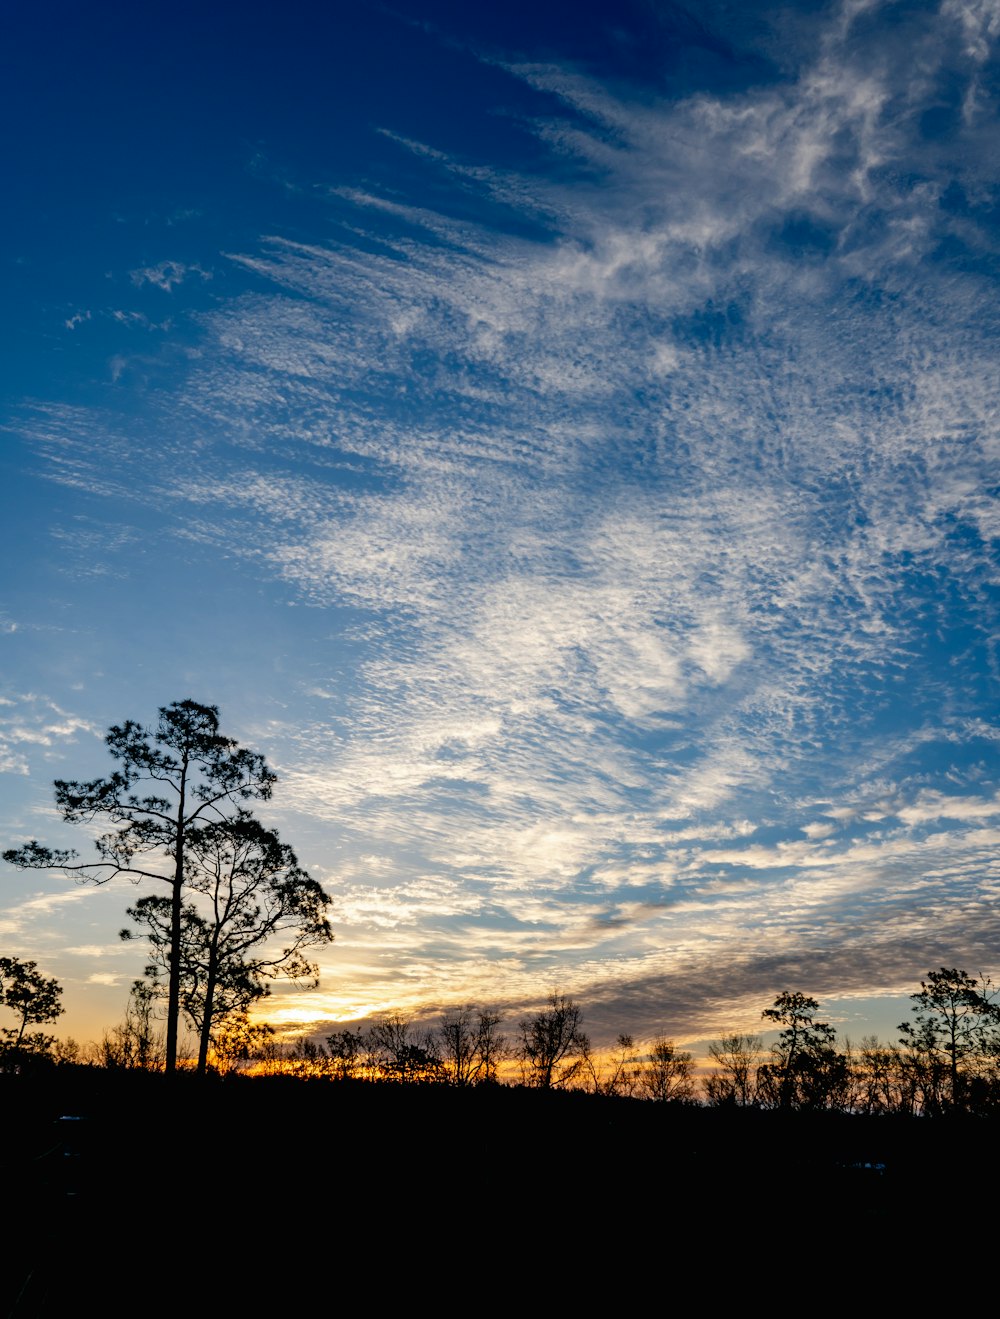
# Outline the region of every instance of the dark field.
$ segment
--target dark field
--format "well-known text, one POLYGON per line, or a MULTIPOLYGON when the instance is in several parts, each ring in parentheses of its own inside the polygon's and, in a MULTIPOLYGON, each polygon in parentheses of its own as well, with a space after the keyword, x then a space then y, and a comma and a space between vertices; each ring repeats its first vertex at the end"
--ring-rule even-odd
POLYGON ((43 1076, 0 1078, 5 1125, 6 1315, 61 1315, 95 1304, 103 1314, 174 1314, 188 1307, 224 1312, 309 1303, 301 1291, 319 1288, 325 1302, 395 1308, 430 1293, 448 1313, 493 1294, 506 1307, 522 1286, 541 1298, 587 1296, 588 1279, 632 1278, 662 1267, 712 1289, 749 1261, 782 1268, 830 1252, 842 1260, 879 1256, 890 1271, 900 1251, 919 1251, 928 1218, 957 1226, 988 1203, 997 1175, 997 1120, 965 1117, 926 1119, 718 1110, 500 1087, 474 1088, 260 1078, 205 1079, 63 1068, 43 1076))

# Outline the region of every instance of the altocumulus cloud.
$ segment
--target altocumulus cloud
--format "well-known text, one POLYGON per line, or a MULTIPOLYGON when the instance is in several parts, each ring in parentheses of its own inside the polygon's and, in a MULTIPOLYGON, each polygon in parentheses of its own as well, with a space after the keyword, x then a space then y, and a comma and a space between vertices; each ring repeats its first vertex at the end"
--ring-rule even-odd
MULTIPOLYGON (((110 421, 90 418, 69 454, 59 436, 73 422, 51 409, 42 435, 62 480, 101 491, 144 468, 147 494, 204 544, 242 555, 299 601, 354 610, 359 665, 334 717, 316 703, 260 730, 281 762, 285 806, 336 829, 342 932, 323 990, 284 1006, 302 1018, 469 997, 517 1005, 553 983, 590 1001, 597 1030, 711 1032, 789 987, 842 996, 902 992, 931 964, 971 961, 997 943, 995 733, 988 714, 994 675, 997 412, 994 200, 996 7, 949 2, 935 10, 853 3, 759 38, 774 63, 768 80, 729 92, 691 86, 669 99, 609 88, 575 68, 506 61, 506 75, 547 97, 551 112, 530 124, 547 162, 522 173, 450 155, 385 126, 400 159, 464 199, 455 209, 346 184, 326 190, 337 242, 273 235, 227 259, 239 290, 201 316, 201 345, 171 401, 174 437, 163 447, 117 441, 110 421), (114 476, 97 460, 111 445, 121 462, 114 476)), ((135 276, 172 290, 189 271, 167 262, 135 276)))

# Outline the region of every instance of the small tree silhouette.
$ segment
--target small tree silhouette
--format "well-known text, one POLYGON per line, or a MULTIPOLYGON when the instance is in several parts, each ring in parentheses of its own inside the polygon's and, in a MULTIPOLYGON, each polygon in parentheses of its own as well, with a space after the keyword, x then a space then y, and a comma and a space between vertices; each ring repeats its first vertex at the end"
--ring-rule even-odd
POLYGON ((582 1012, 572 999, 553 991, 546 1008, 519 1022, 520 1038, 518 1053, 525 1083, 543 1089, 563 1087, 577 1076, 589 1051, 589 1041, 582 1029, 582 1012))
POLYGON ((432 1032, 414 1031, 414 1023, 400 1012, 389 1012, 376 1019, 367 1033, 369 1055, 368 1064, 370 1072, 389 1080, 404 1081, 424 1081, 441 1079, 442 1063, 432 1032))
POLYGON ((990 1038, 1000 1020, 1000 1007, 994 1002, 989 979, 980 980, 959 969, 942 967, 939 971, 929 973, 919 992, 911 995, 916 1021, 900 1023, 901 1042, 908 1047, 921 1065, 925 1106, 931 1112, 963 1105, 967 1086, 963 1066, 980 1053, 996 1051, 990 1038))
POLYGON ((662 1102, 692 1102, 695 1098, 695 1089, 693 1057, 690 1052, 678 1051, 673 1041, 662 1036, 654 1039, 650 1048, 647 1061, 638 1069, 640 1091, 650 1099, 662 1102))
POLYGON ((827 1023, 814 1021, 819 1005, 818 1000, 798 992, 783 992, 775 999, 773 1007, 763 1010, 762 1018, 785 1027, 772 1049, 772 1062, 762 1065, 758 1072, 761 1094, 774 1106, 784 1108, 820 1108, 835 1103, 848 1084, 849 1076, 846 1058, 835 1049, 835 1030, 827 1023))
POLYGON ((39 972, 35 961, 23 961, 14 957, 1 957, 0 962, 0 1001, 17 1015, 18 1023, 15 1028, 2 1028, 3 1043, 2 1052, 10 1057, 16 1054, 48 1054, 56 1038, 39 1032, 28 1033, 27 1027, 55 1021, 64 1010, 59 1002, 63 991, 55 979, 47 979, 39 972))
POLYGON ((710 1106, 752 1107, 757 1101, 757 1073, 763 1043, 758 1035, 739 1032, 731 1032, 709 1046, 709 1054, 717 1069, 705 1078, 705 1093, 710 1106))
POLYGON ((475 1010, 471 1007, 463 1007, 446 1014, 437 1032, 438 1046, 450 1083, 460 1086, 496 1082, 499 1064, 508 1052, 507 1040, 499 1030, 503 1015, 486 1009, 475 1010))

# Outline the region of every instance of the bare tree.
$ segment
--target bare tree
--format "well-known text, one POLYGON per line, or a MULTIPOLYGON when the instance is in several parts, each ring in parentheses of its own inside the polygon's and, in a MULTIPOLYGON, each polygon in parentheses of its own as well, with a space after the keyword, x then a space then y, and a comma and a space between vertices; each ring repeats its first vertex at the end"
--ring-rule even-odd
POLYGON ((437 1032, 438 1049, 449 1080, 452 1084, 460 1086, 497 1081, 499 1063, 507 1055, 507 1044, 499 1029, 502 1019, 502 1014, 466 1006, 446 1014, 437 1032))
POLYGON ((553 991, 546 1008, 519 1022, 520 1039, 517 1055, 521 1063, 523 1080, 526 1084, 543 1089, 565 1087, 579 1075, 590 1047, 588 1038, 582 1031, 582 1011, 570 998, 553 991))
POLYGON ((661 1102, 693 1102, 696 1092, 692 1056, 690 1052, 678 1051, 673 1041, 661 1035, 653 1040, 647 1059, 639 1068, 638 1077, 640 1090, 647 1098, 661 1102))
POLYGON ((862 1038, 856 1051, 848 1045, 847 1051, 852 1060, 853 1082, 852 1111, 866 1114, 885 1113, 914 1113, 918 1105, 917 1076, 904 1051, 895 1044, 883 1044, 874 1034, 862 1038))
POLYGON ((602 1056, 596 1053, 588 1047, 583 1057, 583 1070, 587 1078, 587 1086, 593 1093, 629 1097, 634 1094, 639 1083, 638 1054, 633 1036, 626 1034, 619 1034, 614 1047, 602 1056))
POLYGON ((474 1079, 476 1060, 476 1035, 472 1007, 463 1007, 446 1014, 438 1028, 437 1036, 440 1053, 450 1083, 457 1086, 471 1085, 474 1079))
POLYGON ((487 1008, 479 1011, 476 1029, 476 1048, 478 1063, 475 1078, 477 1084, 496 1084, 499 1079, 499 1070, 501 1063, 509 1057, 511 1050, 509 1040, 501 1029, 504 1018, 502 1013, 487 1008))
POLYGON ((327 1045, 331 1073, 336 1080, 350 1080, 358 1078, 362 1072, 366 1051, 366 1038, 364 1032, 344 1029, 327 1036, 327 1045))
POLYGON ((389 1080, 404 1081, 440 1080, 444 1068, 432 1032, 415 1030, 413 1021, 399 1012, 389 1012, 376 1019, 367 1033, 368 1047, 368 1066, 371 1073, 389 1080))
POLYGON ((98 1047, 100 1065, 111 1068, 160 1070, 164 1062, 164 1042, 162 1032, 157 1029, 155 1022, 155 1004, 157 996, 154 988, 147 980, 139 979, 132 984, 123 1020, 119 1025, 104 1033, 98 1047))
POLYGON ((759 1035, 735 1032, 723 1036, 720 1041, 709 1046, 709 1053, 716 1069, 705 1078, 704 1087, 706 1098, 711 1106, 753 1107, 757 1101, 757 1069, 761 1059, 763 1045, 759 1035))
POLYGON ((252 1068, 272 1067, 282 1058, 284 1050, 277 1038, 273 1027, 265 1023, 252 1023, 245 1012, 228 1017, 214 1038, 212 1054, 215 1070, 220 1074, 252 1068))
POLYGON ((291 1074, 306 1077, 330 1076, 330 1061, 329 1056, 323 1045, 304 1034, 293 1041, 290 1046, 286 1045, 283 1061, 283 1070, 291 1074))

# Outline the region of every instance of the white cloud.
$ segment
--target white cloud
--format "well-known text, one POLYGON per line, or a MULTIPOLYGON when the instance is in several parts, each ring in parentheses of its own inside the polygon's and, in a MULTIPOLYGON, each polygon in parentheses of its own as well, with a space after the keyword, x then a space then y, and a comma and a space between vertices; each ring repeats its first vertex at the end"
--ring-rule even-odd
MULTIPOLYGON (((514 76, 559 98, 564 116, 534 126, 552 154, 544 177, 515 176, 397 137, 413 158, 458 180, 464 195, 520 208, 510 233, 369 188, 334 188, 330 201, 349 221, 329 245, 274 236, 230 260, 256 287, 203 317, 204 342, 155 444, 89 417, 51 412, 37 423, 53 475, 68 486, 158 503, 197 541, 270 573, 294 599, 359 614, 357 660, 342 700, 270 730, 287 809, 336 826, 345 938, 361 937, 351 1011, 419 995, 419 977, 512 1000, 549 972, 583 990, 665 985, 691 1021, 678 964, 707 992, 714 966, 762 987, 795 970, 846 979, 855 912, 890 909, 893 925, 857 976, 895 985, 903 957, 960 935, 956 901, 972 900, 997 801, 987 754, 979 771, 957 753, 997 733, 975 714, 960 671, 945 672, 933 647, 936 628, 957 617, 976 648, 994 644, 982 603, 997 576, 987 543, 1000 524, 992 491, 998 449, 994 290, 978 268, 935 259, 956 234, 973 258, 990 249, 989 232, 940 204, 958 170, 969 197, 990 195, 996 155, 983 120, 982 52, 997 35, 992 5, 947 2, 940 14, 899 14, 893 44, 868 39, 879 6, 857 2, 810 20, 811 46, 783 52, 786 72, 741 90, 631 101, 564 67, 508 66, 514 76), (958 79, 978 109, 953 129, 955 164, 921 127, 946 78, 958 79), (379 935, 403 958, 395 980, 373 964, 379 935), (947 791, 926 762, 956 753, 947 791)), ((70 724, 11 719, 7 747, 74 733, 70 724)), ((165 261, 131 276, 168 292, 201 269, 165 261)))
POLYGON ((921 791, 914 802, 895 811, 897 817, 908 825, 916 825, 940 819, 967 821, 991 818, 1000 815, 1000 791, 989 798, 953 796, 934 790, 921 791))
POLYGON ((21 748, 29 747, 53 748, 76 739, 80 733, 96 735, 99 731, 90 719, 66 711, 47 698, 36 693, 13 693, 0 703, 0 772, 10 772, 26 775, 30 766, 21 748))
POLYGON ((165 260, 155 265, 136 269, 130 272, 131 282, 137 287, 141 287, 145 284, 150 284, 166 292, 171 292, 178 285, 182 283, 191 275, 197 275, 203 280, 211 280, 212 274, 196 264, 187 264, 172 260, 165 260))

